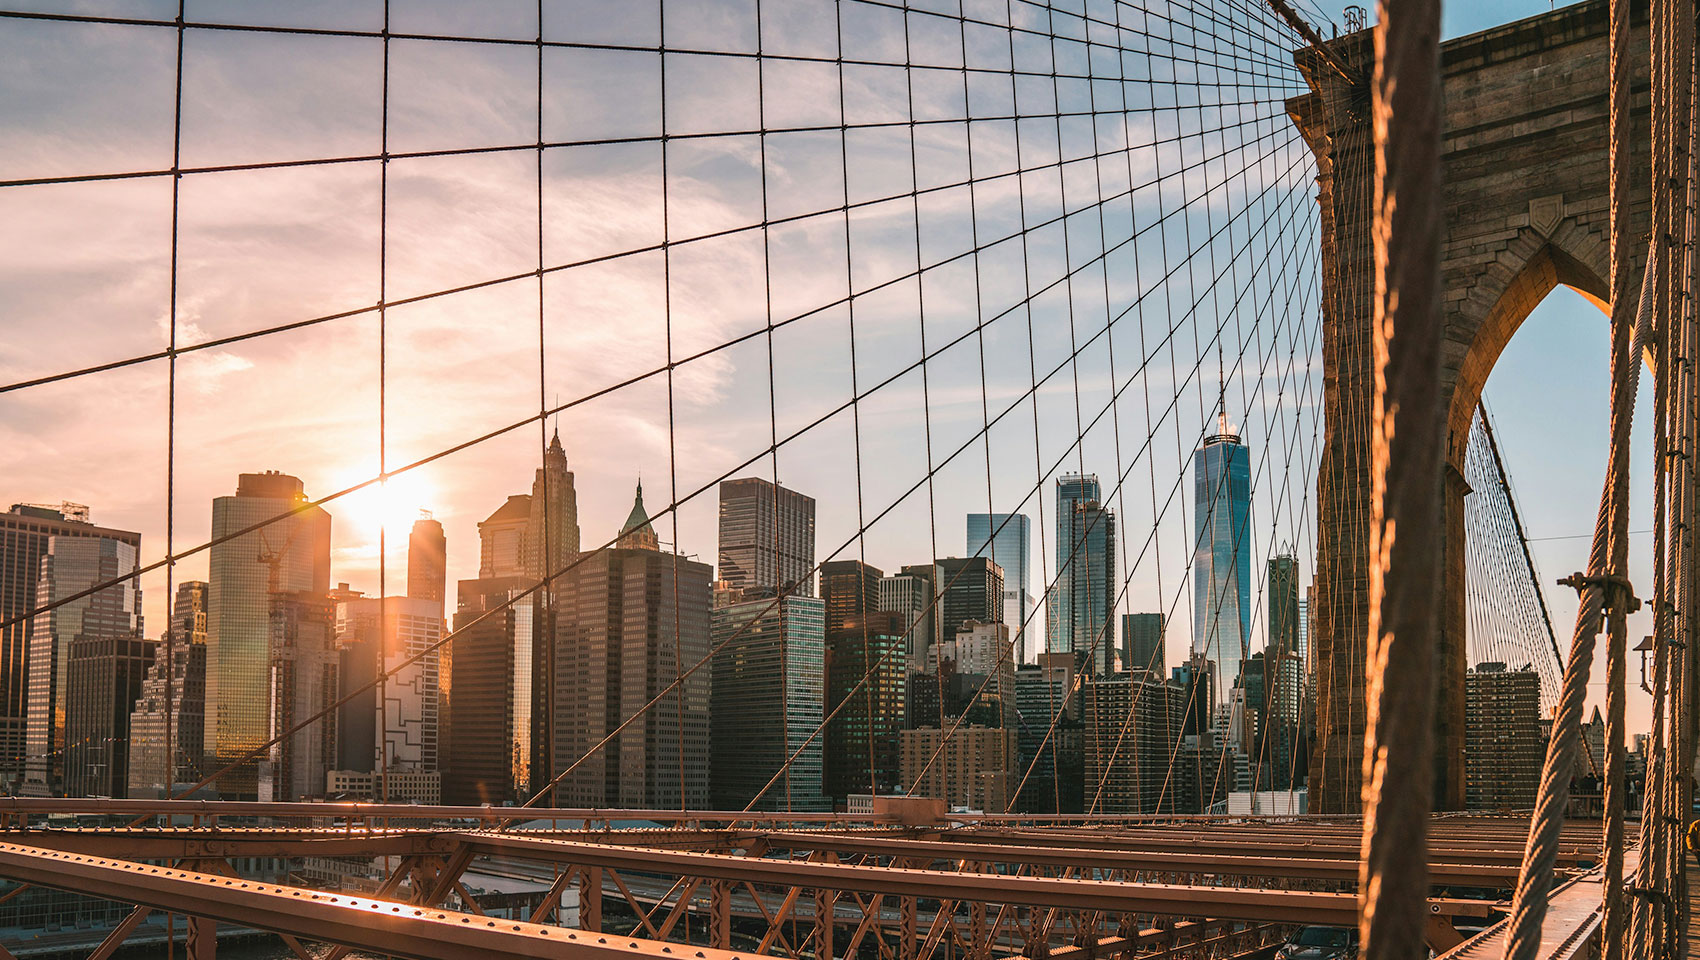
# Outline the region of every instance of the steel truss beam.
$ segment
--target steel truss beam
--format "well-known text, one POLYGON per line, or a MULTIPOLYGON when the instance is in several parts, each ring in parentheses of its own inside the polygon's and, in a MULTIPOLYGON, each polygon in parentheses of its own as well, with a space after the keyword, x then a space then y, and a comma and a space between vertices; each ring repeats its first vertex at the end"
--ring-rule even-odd
POLYGON ((758 955, 652 941, 473 915, 401 903, 249 881, 164 867, 0 843, 0 875, 37 885, 325 942, 386 955, 433 960, 558 957, 573 960, 632 960, 635 956, 660 960, 759 960, 758 955))
MULTIPOLYGON (((770 833, 761 837, 770 848, 817 849, 925 859, 965 859, 1002 864, 1096 867, 1103 870, 1136 870, 1206 875, 1327 880, 1357 883, 1357 863, 1335 858, 1257 856, 1204 853, 1162 853, 1082 847, 1056 847, 863 837, 858 835, 807 833, 770 833)), ((1432 884, 1507 888, 1517 877, 1516 865, 1457 863, 1430 864, 1432 884)))
MULTIPOLYGON (((1254 889, 960 872, 765 858, 605 845, 510 834, 468 833, 460 836, 477 855, 508 857, 681 877, 736 881, 777 887, 988 903, 1003 903, 1118 914, 1153 914, 1178 917, 1209 917, 1235 920, 1354 925, 1357 917, 1357 899, 1354 893, 1254 889)), ((1441 915, 1488 916, 1492 905, 1482 901, 1434 899, 1430 904, 1441 915)))

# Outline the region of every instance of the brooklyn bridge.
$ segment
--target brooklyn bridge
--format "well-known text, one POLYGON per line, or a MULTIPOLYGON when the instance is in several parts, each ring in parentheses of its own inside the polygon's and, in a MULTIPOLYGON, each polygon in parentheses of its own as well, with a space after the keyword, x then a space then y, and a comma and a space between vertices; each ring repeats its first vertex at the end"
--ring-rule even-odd
MULTIPOLYGON (((138 0, 0 9, 0 463, 0 497, 85 496, 143 533, 87 538, 88 507, 21 504, 0 525, 0 552, 46 523, 29 565, 0 553, 0 956, 343 956, 942 960, 1230 957, 1669 958, 1693 956, 1700 621, 1696 503, 1700 105, 1694 0, 1591 0, 1443 40, 1439 0, 1394 0, 1336 15, 1304 0, 793 0, 252 5, 138 0), (1604 336, 1578 360, 1608 385, 1591 412, 1607 440, 1543 451, 1543 471, 1585 476, 1586 564, 1542 573, 1506 420, 1487 408, 1488 382, 1530 316, 1556 296, 1586 302, 1604 336), (390 528, 435 509, 436 588, 416 585, 418 545, 390 528), (427 601, 419 633, 357 646, 358 615, 381 625, 427 601), (748 477, 760 478, 749 558, 729 548, 748 477), (797 617, 825 620, 812 646, 762 633, 797 617), (442 585, 463 540, 482 545, 456 595, 442 585), (490 478, 534 474, 532 495, 503 499, 490 478), (887 576, 869 563, 907 551, 926 562, 887 576), (248 629, 232 613, 237 589, 257 597, 248 629), (86 709, 75 690, 124 688, 86 709), (1040 570, 1028 586, 1029 514, 1040 570)), ((1557 375, 1518 386, 1565 398, 1585 391, 1557 375)))

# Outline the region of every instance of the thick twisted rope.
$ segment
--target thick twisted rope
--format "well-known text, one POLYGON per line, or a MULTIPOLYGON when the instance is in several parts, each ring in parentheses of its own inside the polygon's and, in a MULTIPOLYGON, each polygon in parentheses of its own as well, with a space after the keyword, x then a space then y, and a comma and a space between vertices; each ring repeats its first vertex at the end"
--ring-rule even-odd
POLYGON ((1442 327, 1439 296, 1440 208, 1440 141, 1439 0, 1381 0, 1374 37, 1376 53, 1372 116, 1376 167, 1373 235, 1376 281, 1372 337, 1375 364, 1367 656, 1369 686, 1363 766, 1363 856, 1360 866, 1360 925, 1365 959, 1414 960, 1425 955, 1428 820, 1432 790, 1431 746, 1438 647, 1434 614, 1441 572, 1442 476, 1445 448, 1439 380, 1442 327))
POLYGON ((1639 345, 1645 342, 1652 313, 1655 269, 1651 252, 1632 334, 1617 305, 1627 300, 1614 299, 1611 362, 1611 436, 1607 469, 1590 554, 1589 575, 1581 580, 1581 601, 1533 819, 1514 898, 1505 958, 1509 960, 1532 960, 1538 948, 1569 791, 1569 784, 1579 740, 1581 715, 1604 608, 1610 593, 1615 617, 1627 612, 1632 599, 1614 548, 1626 542, 1629 436, 1640 369, 1639 345))
MULTIPOLYGON (((1622 960, 1626 947, 1623 891, 1625 666, 1627 651, 1626 604, 1616 604, 1610 615, 1607 664, 1607 715, 1605 771, 1605 827, 1602 838, 1604 871, 1602 960, 1622 960)), ((1630 140, 1629 89, 1629 0, 1611 0, 1609 15, 1609 168, 1611 284, 1611 332, 1613 340, 1614 380, 1619 373, 1617 340, 1628 335, 1631 266, 1625 245, 1629 228, 1628 182, 1631 166, 1626 155, 1630 140)), ((1611 453, 1624 459, 1620 470, 1614 461, 1612 472, 1612 515, 1609 552, 1614 570, 1627 572, 1627 524, 1628 444, 1614 445, 1611 453)), ((1631 417, 1640 364, 1638 348, 1643 336, 1638 310, 1634 333, 1623 360, 1628 366, 1631 417)), ((1647 307, 1651 288, 1644 278, 1641 302, 1647 307)), ((1643 273, 1649 279, 1653 273, 1650 266, 1643 273)))

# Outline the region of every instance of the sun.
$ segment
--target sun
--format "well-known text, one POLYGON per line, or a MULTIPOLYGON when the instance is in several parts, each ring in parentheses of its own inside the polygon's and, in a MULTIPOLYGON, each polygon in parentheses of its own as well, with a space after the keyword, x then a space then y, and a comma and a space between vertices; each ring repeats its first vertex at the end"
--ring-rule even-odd
POLYGON ((406 472, 364 488, 343 499, 341 508, 336 511, 337 521, 350 522, 361 539, 369 539, 375 545, 381 530, 385 539, 393 544, 398 536, 405 542, 414 522, 435 505, 436 492, 424 478, 406 472))

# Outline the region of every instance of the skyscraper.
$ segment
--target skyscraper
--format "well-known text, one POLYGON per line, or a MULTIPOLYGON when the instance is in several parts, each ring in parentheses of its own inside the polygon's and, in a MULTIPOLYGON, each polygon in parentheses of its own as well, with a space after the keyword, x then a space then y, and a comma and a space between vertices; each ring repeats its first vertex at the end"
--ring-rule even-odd
POLYGON ((439 769, 439 658, 435 649, 403 667, 404 662, 430 648, 442 637, 442 622, 436 602, 422 597, 357 598, 336 604, 336 639, 341 652, 340 696, 346 696, 378 676, 380 643, 383 669, 394 670, 382 686, 383 699, 380 705, 379 687, 368 691, 339 707, 338 731, 339 749, 338 769, 380 773, 384 769, 412 773, 429 773, 439 769))
POLYGON ((1056 483, 1055 581, 1047 597, 1047 653, 1073 652, 1071 568, 1077 552, 1077 537, 1073 527, 1075 503, 1100 500, 1100 486, 1097 476, 1081 474, 1061 476, 1056 483))
POLYGON ((439 621, 443 618, 446 590, 446 539, 441 523, 428 514, 424 514, 413 523, 410 533, 407 573, 407 597, 436 603, 439 621))
MULTIPOLYGON (((707 807, 709 800, 711 671, 698 670, 605 746, 597 745, 709 653, 713 573, 711 566, 648 547, 618 547, 594 551, 560 579, 553 749, 549 769, 534 772, 534 791, 544 789, 552 778, 582 759, 574 773, 565 777, 548 805, 644 808, 707 807)), ((649 524, 636 504, 622 536, 629 543, 649 524)))
MULTIPOLYGON (((215 541, 250 526, 282 517, 258 529, 214 545, 210 550, 207 625, 206 742, 216 768, 237 761, 270 739, 272 594, 305 592, 324 597, 329 587, 331 516, 316 505, 292 513, 309 501, 300 480, 284 473, 241 474, 235 495, 214 499, 211 533, 215 541)), ((256 761, 249 760, 219 779, 218 793, 225 798, 248 799, 258 796, 256 761)))
POLYGON ((835 801, 851 794, 878 793, 895 788, 900 778, 900 733, 904 726, 908 672, 906 667, 907 629, 903 615, 886 612, 855 615, 835 626, 832 622, 832 600, 828 598, 827 712, 834 717, 828 724, 824 761, 826 794, 835 801))
POLYGON ((1238 436, 1229 432, 1224 415, 1218 434, 1206 439, 1194 455, 1195 529, 1193 568, 1195 610, 1191 650, 1217 663, 1217 691, 1224 695, 1234 687, 1249 651, 1251 607, 1250 563, 1252 548, 1248 526, 1250 507, 1249 449, 1238 436))
POLYGON ((174 784, 198 781, 204 749, 207 584, 201 580, 178 583, 170 620, 162 642, 156 645, 153 663, 143 683, 130 718, 131 748, 128 767, 128 797, 135 799, 165 798, 174 784))
POLYGON ((815 548, 815 499, 756 476, 723 481, 719 487, 719 577, 741 590, 788 591, 803 596, 814 596, 813 575, 815 548))
POLYGON ((1266 710, 1270 723, 1297 723, 1299 716, 1303 679, 1303 653, 1301 643, 1303 628, 1303 602, 1300 597, 1298 560, 1295 556, 1284 554, 1269 559, 1267 592, 1268 634, 1264 659, 1268 697, 1268 705, 1253 703, 1255 707, 1266 710))
MULTIPOLYGON (((58 795, 66 786, 67 715, 72 645, 81 640, 139 639, 142 631, 141 592, 138 579, 130 579, 91 595, 36 614, 29 642, 25 779, 22 792, 32 795, 58 795)), ((111 531, 92 537, 79 533, 71 535, 51 534, 47 539, 36 582, 35 606, 42 607, 102 583, 137 571, 140 534, 111 531)))
POLYGON ((936 616, 934 600, 936 572, 932 564, 905 566, 897 573, 882 578, 878 585, 878 609, 901 614, 908 630, 908 670, 912 673, 926 672, 931 655, 928 650, 935 644, 934 627, 936 616))
POLYGON ((714 610, 711 618, 714 653, 712 664, 711 755, 722 759, 711 766, 711 809, 742 810, 793 755, 784 775, 757 801, 756 810, 829 811, 822 789, 823 738, 814 735, 825 715, 825 605, 817 598, 792 595, 776 599, 770 592, 756 590, 756 596, 714 610))
POLYGON ((480 541, 480 556, 479 579, 519 577, 526 575, 526 531, 531 520, 531 495, 510 495, 504 504, 478 525, 480 541))
POLYGON ((557 428, 544 454, 544 465, 536 470, 529 506, 528 522, 525 529, 524 548, 526 575, 535 581, 561 570, 579 556, 581 543, 574 475, 569 468, 557 428))
POLYGON ((533 606, 523 601, 508 603, 528 588, 523 575, 460 580, 452 652, 453 670, 449 698, 448 762, 442 782, 441 798, 447 804, 522 802, 532 794, 533 606))
POLYGON ((1114 635, 1110 632, 1115 604, 1115 514, 1101 504, 1099 482, 1096 475, 1066 475, 1057 481, 1057 579, 1047 610, 1049 651, 1073 653, 1092 674, 1106 673, 1114 659, 1114 635))
POLYGON ((155 642, 144 638, 139 631, 129 635, 79 635, 71 641, 63 668, 67 676, 65 714, 64 789, 67 796, 126 797, 132 740, 131 707, 139 695, 147 669, 154 659, 155 642))
POLYGON ((335 723, 320 721, 295 729, 305 721, 328 710, 338 699, 339 654, 335 642, 335 603, 325 591, 273 591, 269 598, 270 643, 262 706, 268 722, 261 742, 276 738, 255 770, 256 794, 259 801, 289 802, 325 794, 328 773, 336 767, 335 723))
POLYGON ((16 504, 0 516, 0 623, 10 624, 0 628, 0 786, 10 786, 23 772, 29 664, 27 653, 35 618, 27 616, 34 607, 42 559, 50 536, 100 536, 120 533, 91 525, 87 506, 66 503, 55 506, 16 504))
POLYGON ((1122 615, 1122 629, 1121 668, 1122 672, 1149 671, 1159 679, 1167 677, 1166 656, 1164 645, 1164 615, 1160 613, 1126 613, 1122 615))
POLYGON ((832 634, 843 629, 851 620, 879 611, 881 570, 857 560, 834 560, 820 564, 821 597, 825 602, 825 628, 830 640, 832 634))
POLYGON ((1180 735, 1183 705, 1183 691, 1157 674, 1130 673, 1124 676, 1095 678, 1084 685, 1084 801, 1087 809, 1100 814, 1138 814, 1172 810, 1175 805, 1169 782, 1169 761, 1180 735))
MULTIPOLYGON (((1541 775, 1544 751, 1540 731, 1540 678, 1532 669, 1508 670, 1502 662, 1483 662, 1465 674, 1465 776, 1466 808, 1474 810, 1489 810, 1501 807, 1524 808, 1534 805, 1541 775)), ((1578 775, 1589 773, 1587 752, 1579 749, 1578 775)))
POLYGON ((622 528, 616 546, 621 549, 658 551, 660 547, 658 537, 650 520, 643 502, 641 480, 636 485, 634 503, 622 528))
POLYGON ((1071 652, 1041 653, 1036 664, 1020 666, 1015 675, 1015 700, 1019 723, 1018 742, 1020 753, 1017 780, 1026 779, 1014 800, 1020 812, 1082 813, 1083 754, 1082 697, 1074 690, 1080 675, 1075 657, 1071 652))
POLYGON ((938 559, 935 564, 939 592, 938 611, 940 632, 943 639, 953 640, 965 622, 1001 623, 1003 615, 1004 575, 1002 569, 988 557, 953 558, 938 559))
POLYGON ((1028 517, 1022 514, 992 513, 969 513, 966 520, 966 552, 971 557, 990 557, 1004 571, 1002 622, 1008 625, 1014 638, 1014 655, 1017 663, 1030 661, 1037 651, 1027 638, 1038 633, 1037 625, 1028 623, 1035 604, 1030 592, 1029 570, 1030 548, 1030 526, 1028 517))

